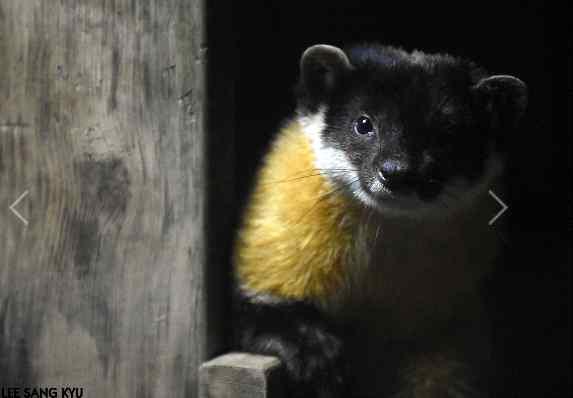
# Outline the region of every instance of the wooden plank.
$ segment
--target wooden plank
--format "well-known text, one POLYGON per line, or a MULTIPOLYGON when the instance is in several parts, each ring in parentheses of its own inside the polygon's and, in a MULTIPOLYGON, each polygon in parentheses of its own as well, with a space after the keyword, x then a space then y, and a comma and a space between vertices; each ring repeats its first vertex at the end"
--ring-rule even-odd
POLYGON ((237 352, 233 352, 215 358, 200 367, 200 398, 278 398, 283 397, 283 393, 281 381, 281 363, 278 358, 237 352))
MULTIPOLYGON (((197 397, 197 371, 200 363, 220 348, 220 333, 215 322, 208 322, 206 294, 207 224, 206 208, 208 168, 206 162, 206 84, 207 46, 203 0, 58 0, 0 1, 0 385, 41 386, 68 385, 83 387, 87 397, 197 397), (29 192, 15 208, 28 222, 27 226, 8 208, 23 192, 29 192)), ((225 141, 220 150, 228 152, 225 141)))

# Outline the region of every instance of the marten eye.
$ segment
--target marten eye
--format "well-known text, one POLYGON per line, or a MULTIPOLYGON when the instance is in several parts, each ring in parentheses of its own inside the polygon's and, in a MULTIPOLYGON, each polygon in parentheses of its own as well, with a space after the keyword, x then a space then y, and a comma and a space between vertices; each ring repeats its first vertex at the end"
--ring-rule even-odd
POLYGON ((354 132, 360 135, 370 135, 374 133, 374 128, 372 123, 370 119, 366 116, 360 116, 354 123, 354 132))

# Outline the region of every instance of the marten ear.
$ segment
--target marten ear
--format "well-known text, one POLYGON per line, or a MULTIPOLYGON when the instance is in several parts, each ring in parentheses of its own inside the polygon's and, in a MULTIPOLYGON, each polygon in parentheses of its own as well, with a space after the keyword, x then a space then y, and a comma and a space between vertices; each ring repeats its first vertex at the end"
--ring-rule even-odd
POLYGON ((495 75, 480 79, 472 88, 472 92, 480 113, 484 117, 487 126, 494 129, 500 129, 516 127, 526 108, 527 104, 527 88, 524 82, 515 77, 507 75, 495 75))
POLYGON ((327 97, 332 92, 340 78, 352 68, 349 60, 344 51, 337 47, 323 44, 319 44, 307 48, 302 55, 300 61, 300 74, 299 89, 303 90, 309 100, 318 101, 327 97))

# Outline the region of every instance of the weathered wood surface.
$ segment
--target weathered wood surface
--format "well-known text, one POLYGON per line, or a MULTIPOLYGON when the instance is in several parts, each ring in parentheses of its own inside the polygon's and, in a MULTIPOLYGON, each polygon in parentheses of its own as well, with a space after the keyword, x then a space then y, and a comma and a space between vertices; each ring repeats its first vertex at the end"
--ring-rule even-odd
POLYGON ((281 363, 279 359, 274 357, 235 352, 223 355, 203 364, 200 369, 200 398, 283 398, 283 393, 281 381, 281 363))
POLYGON ((203 0, 0 0, 0 385, 38 386, 67 385, 83 387, 86 397, 197 397, 199 365, 217 349, 219 336, 208 310, 205 263, 208 253, 206 210, 207 164, 205 78, 207 48, 203 0), (29 192, 15 208, 28 222, 27 226, 8 208, 23 192, 29 192))

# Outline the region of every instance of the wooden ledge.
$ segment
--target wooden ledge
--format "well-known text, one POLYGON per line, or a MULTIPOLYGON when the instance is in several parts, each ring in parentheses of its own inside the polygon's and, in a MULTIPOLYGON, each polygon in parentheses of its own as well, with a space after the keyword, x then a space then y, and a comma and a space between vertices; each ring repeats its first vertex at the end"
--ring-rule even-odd
POLYGON ((246 353, 232 352, 215 358, 202 364, 199 371, 200 398, 284 398, 281 383, 281 361, 275 357, 256 355, 246 353))

